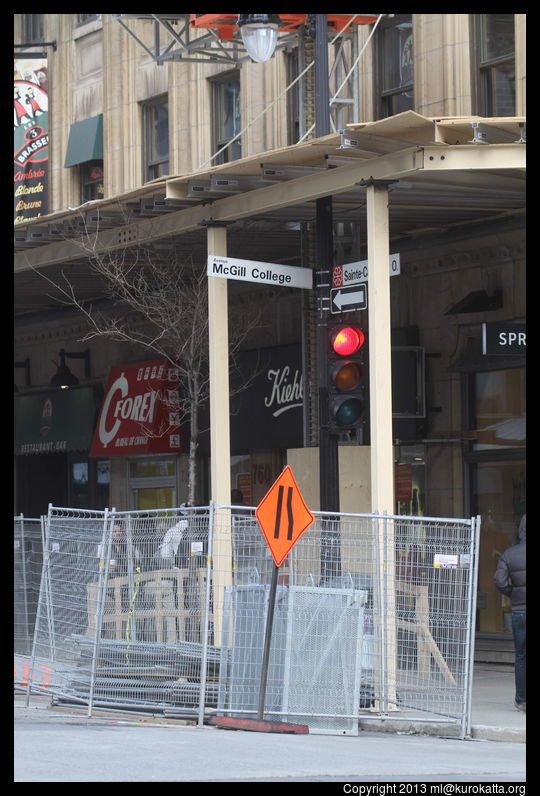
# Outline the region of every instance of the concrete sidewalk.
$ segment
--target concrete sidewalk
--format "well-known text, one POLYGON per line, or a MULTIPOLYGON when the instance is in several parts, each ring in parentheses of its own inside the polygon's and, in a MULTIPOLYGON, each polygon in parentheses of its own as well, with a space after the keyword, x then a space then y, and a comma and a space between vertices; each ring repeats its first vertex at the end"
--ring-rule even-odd
POLYGON ((472 728, 471 737, 488 740, 497 740, 525 742, 526 738, 526 713, 517 710, 514 705, 515 686, 514 681, 514 666, 500 664, 476 663, 474 669, 472 696, 472 715, 471 720, 472 728))

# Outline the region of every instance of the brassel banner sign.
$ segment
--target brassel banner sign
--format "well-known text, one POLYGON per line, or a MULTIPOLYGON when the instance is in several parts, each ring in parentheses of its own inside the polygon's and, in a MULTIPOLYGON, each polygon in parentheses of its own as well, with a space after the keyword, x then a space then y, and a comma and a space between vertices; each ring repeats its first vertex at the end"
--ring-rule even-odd
POLYGON ((247 260, 214 255, 209 255, 207 262, 207 276, 270 284, 307 289, 312 289, 313 273, 311 269, 294 266, 287 266, 271 263, 247 260))

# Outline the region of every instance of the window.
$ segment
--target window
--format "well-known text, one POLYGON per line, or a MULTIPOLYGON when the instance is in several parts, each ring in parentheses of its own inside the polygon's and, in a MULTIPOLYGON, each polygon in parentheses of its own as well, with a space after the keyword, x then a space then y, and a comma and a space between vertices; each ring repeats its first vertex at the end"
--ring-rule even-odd
POLYGON ((169 174, 169 133, 168 100, 166 96, 143 105, 144 142, 145 162, 145 182, 169 174))
POLYGON ((525 371, 523 367, 504 370, 483 372, 475 374, 474 387, 475 404, 474 409, 474 422, 477 438, 473 446, 473 450, 482 450, 505 449, 525 446, 525 371))
POLYGON ((77 25, 81 25, 91 21, 97 20, 101 18, 101 14, 77 14, 77 25))
POLYGON ((70 453, 69 462, 69 505, 78 508, 103 510, 109 505, 110 463, 109 459, 90 459, 81 457, 70 453))
POLYGON ((146 458, 134 459, 129 462, 129 483, 131 507, 136 510, 147 510, 161 508, 170 508, 176 506, 176 459, 169 457, 157 457, 155 458, 146 458))
POLYGON ((477 16, 476 39, 477 65, 479 77, 477 105, 479 115, 488 117, 511 116, 515 114, 515 55, 514 14, 481 14, 477 16))
POLYGON ((464 385, 468 390, 465 400, 469 411, 469 424, 472 438, 469 450, 464 453, 465 473, 469 496, 468 516, 480 515, 479 566, 477 604, 477 631, 491 633, 510 632, 511 626, 510 602, 495 589, 493 575, 499 556, 507 547, 516 542, 519 522, 526 509, 526 394, 525 367, 516 367, 507 369, 480 371, 470 374, 464 385))
POLYGON ((23 14, 23 41, 25 44, 29 44, 33 42, 43 42, 44 38, 44 14, 23 14))
MULTIPOLYGON (((303 133, 301 131, 305 124, 302 124, 301 116, 300 89, 304 79, 300 79, 287 93, 287 130, 288 144, 291 145, 298 143, 303 133)), ((300 63, 299 48, 294 49, 286 55, 287 85, 290 85, 297 78, 300 71, 300 63)))
POLYGON ((102 161, 84 163, 80 166, 81 184, 81 199, 83 203, 89 201, 96 200, 104 198, 103 165, 102 161))
POLYGON ((214 137, 213 148, 215 153, 226 147, 214 160, 214 164, 226 163, 241 158, 241 139, 231 140, 241 131, 240 91, 240 78, 239 73, 234 73, 212 83, 213 115, 213 127, 214 137))
POLYGON ((375 93, 379 100, 378 118, 384 118, 408 110, 414 109, 413 84, 413 34, 412 17, 408 15, 396 15, 395 17, 382 23, 379 30, 377 41, 377 84, 375 93))

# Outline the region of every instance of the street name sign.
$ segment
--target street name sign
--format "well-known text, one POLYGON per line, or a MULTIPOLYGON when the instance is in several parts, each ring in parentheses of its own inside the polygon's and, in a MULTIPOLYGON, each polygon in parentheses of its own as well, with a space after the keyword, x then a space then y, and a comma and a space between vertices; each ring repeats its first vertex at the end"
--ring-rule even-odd
MULTIPOLYGON (((332 287, 334 288, 351 286, 368 281, 368 260, 364 260, 346 264, 334 266, 332 269, 332 287)), ((389 270, 390 276, 395 276, 400 274, 400 254, 391 254, 389 258, 389 270)))
POLYGON ((208 255, 207 264, 207 275, 209 276, 268 284, 307 289, 312 289, 313 283, 313 274, 312 269, 294 266, 286 266, 278 264, 240 259, 214 255, 208 255))
POLYGON ((289 465, 287 465, 255 510, 255 514, 271 553, 276 567, 280 567, 286 557, 306 529, 313 523, 315 518, 306 505, 289 465))

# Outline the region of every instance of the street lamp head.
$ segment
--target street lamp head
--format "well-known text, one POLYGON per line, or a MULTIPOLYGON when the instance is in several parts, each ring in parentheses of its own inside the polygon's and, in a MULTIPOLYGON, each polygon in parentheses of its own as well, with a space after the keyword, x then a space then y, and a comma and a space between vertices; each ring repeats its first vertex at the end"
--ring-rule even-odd
POLYGON ((258 62, 264 62, 269 60, 274 53, 277 41, 279 19, 279 15, 275 14, 239 14, 237 24, 240 29, 242 40, 247 51, 253 61, 258 62))

